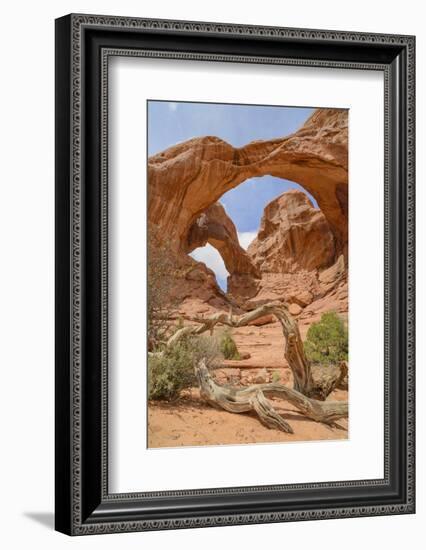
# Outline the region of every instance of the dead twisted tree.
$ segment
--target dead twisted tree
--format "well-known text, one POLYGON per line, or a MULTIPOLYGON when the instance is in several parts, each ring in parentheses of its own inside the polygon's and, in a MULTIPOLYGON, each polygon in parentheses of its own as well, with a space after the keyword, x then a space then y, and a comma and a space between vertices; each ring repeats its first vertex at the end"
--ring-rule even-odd
POLYGON ((340 402, 324 401, 334 388, 341 386, 347 376, 347 365, 343 361, 338 367, 312 368, 305 355, 303 344, 297 324, 285 305, 267 304, 235 318, 231 313, 219 312, 208 318, 199 317, 191 318, 199 326, 187 326, 180 329, 167 341, 167 347, 172 346, 184 336, 199 335, 210 330, 211 335, 215 326, 221 324, 236 328, 246 326, 255 320, 266 315, 274 315, 281 324, 285 343, 284 355, 293 373, 294 387, 290 388, 280 383, 259 384, 240 389, 218 385, 213 379, 203 359, 195 368, 202 397, 211 404, 222 408, 230 412, 238 413, 252 411, 256 412, 262 422, 270 428, 277 428, 289 433, 293 433, 291 426, 276 412, 265 394, 282 397, 293 405, 304 415, 316 421, 332 425, 337 420, 348 416, 348 402, 340 402))
POLYGON ((259 384, 240 389, 229 387, 219 386, 213 379, 203 360, 195 367, 202 398, 214 406, 218 406, 230 412, 237 413, 253 411, 258 415, 261 422, 270 428, 276 428, 289 433, 293 433, 293 429, 275 410, 270 402, 264 395, 267 394, 282 397, 294 405, 301 413, 315 421, 334 426, 335 421, 348 415, 348 403, 339 401, 335 402, 326 402, 308 398, 296 390, 279 383, 259 384))

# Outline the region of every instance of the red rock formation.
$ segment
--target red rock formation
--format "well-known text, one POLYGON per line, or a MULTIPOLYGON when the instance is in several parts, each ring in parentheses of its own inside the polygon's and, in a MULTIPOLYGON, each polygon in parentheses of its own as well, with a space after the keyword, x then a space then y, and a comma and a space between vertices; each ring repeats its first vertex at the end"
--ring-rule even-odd
POLYGON ((242 275, 247 274, 257 278, 261 277, 259 271, 243 248, 239 245, 238 234, 234 224, 227 214, 223 206, 219 203, 214 203, 199 216, 192 225, 187 236, 185 251, 189 253, 199 247, 205 246, 208 243, 218 250, 224 262, 226 268, 229 273, 242 275))
POLYGON ((265 208, 258 236, 250 245, 247 252, 261 272, 261 276, 256 293, 246 303, 246 307, 251 309, 268 302, 275 301, 288 303, 292 314, 310 322, 317 320, 323 311, 334 310, 343 313, 347 312, 347 271, 343 255, 336 260, 335 241, 327 221, 321 211, 313 206, 306 194, 297 190, 292 190, 281 195, 269 203, 265 208))
POLYGON ((348 110, 330 109, 317 109, 300 130, 290 136, 263 141, 256 141, 240 148, 235 148, 219 138, 210 136, 192 139, 174 146, 148 159, 148 211, 149 223, 159 226, 175 249, 184 251, 188 232, 196 219, 225 193, 249 178, 256 176, 270 175, 296 181, 312 194, 328 222, 335 239, 336 254, 347 254, 347 238, 348 216, 347 210, 348 166, 348 110))
POLYGON ((286 137, 250 143, 238 149, 216 137, 195 138, 176 145, 148 159, 148 222, 163 235, 185 269, 186 276, 177 283, 183 302, 196 300, 202 308, 204 302, 213 307, 226 307, 230 296, 226 297, 216 284, 214 274, 203 264, 198 264, 187 256, 188 252, 209 242, 219 250, 230 274, 227 290, 243 304, 247 299, 253 298, 253 304, 273 299, 289 301, 303 309, 300 316, 319 313, 314 306, 315 301, 333 293, 342 304, 345 288, 348 229, 348 110, 330 109, 317 109, 298 132, 286 137), (267 206, 259 235, 248 254, 239 246, 237 233, 233 224, 217 201, 224 193, 250 178, 267 174, 297 182, 315 198, 321 210, 314 209, 305 195, 300 192, 286 193, 267 206))
POLYGON ((309 271, 321 269, 328 267, 332 264, 335 257, 335 249, 334 238, 324 214, 318 209, 314 207, 305 193, 297 190, 292 190, 284 193, 272 201, 265 207, 259 232, 256 238, 249 246, 248 253, 261 272, 278 273, 295 273, 304 270, 309 271))
POLYGON ((227 214, 223 206, 219 203, 215 203, 199 216, 192 225, 188 233, 185 249, 187 253, 208 243, 218 250, 230 275, 228 279, 228 292, 239 297, 250 297, 256 294, 258 287, 259 271, 243 248, 239 245, 238 234, 234 224, 227 214))

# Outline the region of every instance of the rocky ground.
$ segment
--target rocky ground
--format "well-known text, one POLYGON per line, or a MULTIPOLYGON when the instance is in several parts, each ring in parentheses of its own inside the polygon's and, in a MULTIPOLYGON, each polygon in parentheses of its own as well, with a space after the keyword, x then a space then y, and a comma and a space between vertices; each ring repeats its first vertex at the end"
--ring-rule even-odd
MULTIPOLYGON (((271 397, 275 409, 290 423, 296 433, 290 434, 263 426, 257 416, 250 413, 236 414, 214 408, 201 400, 197 387, 183 393, 180 400, 174 403, 162 402, 150 402, 148 409, 148 444, 150 448, 185 446, 282 442, 348 439, 348 421, 345 419, 338 422, 336 427, 331 427, 309 420, 284 401, 271 397)), ((268 382, 279 379, 281 383, 291 386, 293 381, 291 371, 283 355, 283 338, 281 328, 278 322, 263 325, 243 327, 232 331, 233 336, 242 355, 250 354, 249 358, 238 361, 225 361, 223 367, 215 370, 215 377, 218 383, 240 386, 268 382)), ((348 400, 348 392, 336 389, 329 397, 330 400, 348 400)), ((302 338, 306 335, 309 326, 308 322, 300 322, 302 338)))

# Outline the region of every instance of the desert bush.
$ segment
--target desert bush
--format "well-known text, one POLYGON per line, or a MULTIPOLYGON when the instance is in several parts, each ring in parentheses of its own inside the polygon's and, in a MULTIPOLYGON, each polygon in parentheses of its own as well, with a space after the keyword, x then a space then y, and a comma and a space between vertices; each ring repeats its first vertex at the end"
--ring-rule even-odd
POLYGON ((281 380, 281 375, 279 371, 274 371, 272 374, 272 382, 275 383, 279 383, 281 380))
POLYGON ((307 338, 304 344, 305 353, 309 361, 315 364, 321 364, 325 365, 336 364, 343 360, 347 361, 348 357, 348 334, 346 326, 340 317, 334 312, 328 312, 323 314, 319 322, 312 324, 309 329, 307 334, 307 338))
POLYGON ((148 233, 148 263, 147 298, 148 345, 150 351, 155 351, 167 339, 170 326, 170 320, 175 314, 177 304, 177 300, 173 292, 177 273, 176 261, 172 253, 162 239, 155 227, 150 227, 148 233))
POLYGON ((225 329, 220 336, 220 350, 223 355, 225 359, 237 360, 241 359, 238 351, 237 346, 229 330, 225 329))
POLYGON ((154 400, 173 400, 177 399, 183 389, 194 386, 196 382, 194 367, 197 362, 204 358, 208 367, 213 368, 220 364, 221 354, 217 340, 213 337, 200 336, 198 337, 189 337, 183 338, 170 347, 164 349, 161 353, 153 354, 148 358, 148 398, 154 400))

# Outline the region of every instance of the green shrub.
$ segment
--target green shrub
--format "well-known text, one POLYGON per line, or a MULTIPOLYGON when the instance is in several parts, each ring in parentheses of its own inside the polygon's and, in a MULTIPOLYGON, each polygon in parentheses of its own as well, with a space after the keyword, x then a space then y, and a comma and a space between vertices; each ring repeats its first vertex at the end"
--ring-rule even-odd
POLYGON ((338 315, 334 312, 329 312, 323 314, 319 322, 312 324, 309 329, 307 334, 307 338, 304 344, 305 353, 309 361, 315 364, 322 364, 326 365, 335 364, 348 359, 348 333, 344 323, 338 315))
POLYGON ((194 386, 196 382, 194 367, 197 362, 204 358, 208 367, 214 367, 218 365, 221 357, 219 347, 216 339, 212 337, 189 337, 183 338, 171 347, 164 349, 162 353, 149 356, 148 363, 148 398, 154 400, 173 400, 177 399, 183 389, 194 386))
POLYGON ((220 337, 220 350, 223 355, 225 359, 237 360, 241 359, 235 342, 229 330, 225 329, 222 333, 220 337))
POLYGON ((279 371, 274 371, 272 374, 272 382, 275 383, 279 383, 281 380, 281 375, 279 371))

